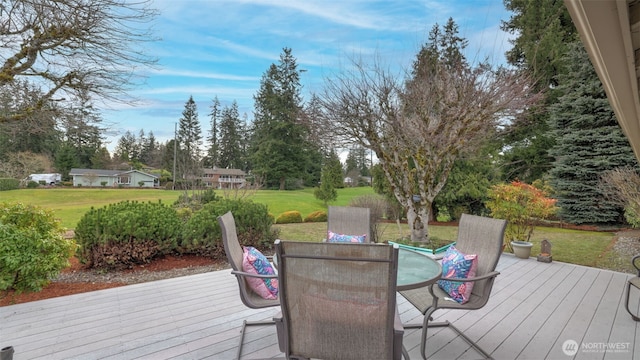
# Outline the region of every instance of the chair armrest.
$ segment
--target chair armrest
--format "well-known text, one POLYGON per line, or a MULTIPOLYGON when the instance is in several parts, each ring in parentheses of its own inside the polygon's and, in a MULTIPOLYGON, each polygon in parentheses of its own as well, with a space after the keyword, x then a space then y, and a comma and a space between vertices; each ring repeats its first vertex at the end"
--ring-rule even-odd
POLYGON ((231 273, 237 276, 251 277, 256 278, 260 278, 269 279, 278 278, 278 274, 268 275, 254 274, 240 271, 232 270, 231 273))
POLYGON ((494 271, 481 276, 469 278, 447 278, 443 277, 439 280, 444 280, 462 282, 476 282, 482 280, 484 280, 490 278, 495 277, 500 274, 499 272, 495 271, 494 271))
POLYGON ((636 269, 638 271, 638 275, 640 278, 640 255, 637 255, 633 257, 631 263, 632 261, 632 264, 636 269))

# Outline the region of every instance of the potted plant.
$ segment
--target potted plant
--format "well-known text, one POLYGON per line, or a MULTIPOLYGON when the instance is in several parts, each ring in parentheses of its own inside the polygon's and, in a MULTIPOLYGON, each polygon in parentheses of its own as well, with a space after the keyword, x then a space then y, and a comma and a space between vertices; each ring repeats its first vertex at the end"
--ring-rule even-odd
POLYGON ((489 200, 485 204, 489 208, 493 217, 504 219, 508 221, 505 233, 505 244, 517 257, 529 259, 532 245, 530 240, 537 222, 548 218, 556 213, 558 209, 555 205, 556 200, 549 197, 550 188, 540 181, 536 181, 533 185, 518 181, 507 183, 497 184, 491 187, 488 193, 489 200))

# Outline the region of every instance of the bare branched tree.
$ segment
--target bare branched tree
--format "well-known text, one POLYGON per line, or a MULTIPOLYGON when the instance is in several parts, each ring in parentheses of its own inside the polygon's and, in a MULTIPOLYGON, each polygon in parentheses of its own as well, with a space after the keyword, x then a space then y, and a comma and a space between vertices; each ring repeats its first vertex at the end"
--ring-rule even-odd
POLYGON ((627 167, 623 167, 607 171, 601 175, 599 186, 606 199, 624 208, 627 221, 634 227, 640 227, 640 174, 637 169, 627 167))
POLYGON ((500 122, 515 117, 536 101, 537 97, 530 94, 531 81, 523 74, 503 69, 495 70, 486 64, 470 67, 459 53, 451 54, 451 47, 435 48, 442 43, 435 32, 433 43, 422 48, 407 81, 376 64, 369 68, 360 62, 354 62, 353 71, 344 73, 327 81, 322 97, 324 108, 332 123, 332 128, 336 135, 354 141, 375 152, 395 197, 404 207, 411 230, 411 241, 428 242, 428 223, 434 198, 444 187, 455 160, 462 152, 473 151, 495 134, 500 122))
POLYGON ((25 179, 30 173, 43 173, 52 171, 53 167, 51 159, 44 155, 40 154, 34 154, 30 152, 15 152, 7 154, 0 163, 0 177, 8 177, 18 179, 25 179))
POLYGON ((131 102, 135 100, 126 93, 139 75, 138 68, 154 65, 156 60, 145 54, 142 44, 153 39, 151 35, 151 22, 158 13, 150 7, 151 0, 1 0, 0 5, 0 86, 4 86, 18 79, 27 79, 41 88, 44 95, 35 103, 12 113, 0 115, 0 122, 21 121, 44 108, 53 100, 74 101, 78 98, 97 98, 104 100, 131 102))

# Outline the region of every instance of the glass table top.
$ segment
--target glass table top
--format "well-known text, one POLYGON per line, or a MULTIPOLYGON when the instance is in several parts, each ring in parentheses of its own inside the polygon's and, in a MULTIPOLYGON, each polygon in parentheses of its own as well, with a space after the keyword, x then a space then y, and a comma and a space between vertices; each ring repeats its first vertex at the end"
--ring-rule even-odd
POLYGON ((442 271, 441 265, 435 260, 423 254, 411 250, 400 248, 398 255, 397 291, 406 290, 427 286, 434 283, 441 277, 442 271))

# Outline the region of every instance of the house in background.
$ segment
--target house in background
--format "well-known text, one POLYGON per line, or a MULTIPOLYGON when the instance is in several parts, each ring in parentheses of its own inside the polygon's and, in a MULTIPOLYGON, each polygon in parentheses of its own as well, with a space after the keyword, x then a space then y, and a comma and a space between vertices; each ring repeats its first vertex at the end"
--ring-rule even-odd
POLYGON ((69 175, 73 180, 73 186, 106 187, 133 187, 131 188, 145 187, 149 188, 157 187, 159 183, 159 177, 155 175, 146 173, 138 170, 113 170, 91 169, 77 169, 75 168, 70 170, 69 175))
POLYGON ((203 173, 202 182, 205 187, 217 189, 230 189, 234 188, 236 189, 243 188, 246 183, 246 173, 239 169, 229 169, 215 168, 209 169, 203 169, 203 173))

